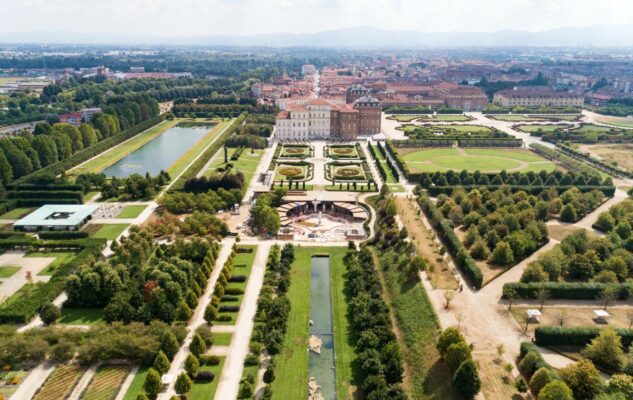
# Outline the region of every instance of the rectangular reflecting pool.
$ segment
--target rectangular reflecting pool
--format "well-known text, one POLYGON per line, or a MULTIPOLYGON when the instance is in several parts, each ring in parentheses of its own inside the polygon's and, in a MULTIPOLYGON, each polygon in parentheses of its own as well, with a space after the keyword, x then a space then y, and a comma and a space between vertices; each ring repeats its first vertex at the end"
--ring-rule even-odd
POLYGON ((321 340, 320 355, 310 350, 309 357, 309 379, 314 378, 315 382, 320 388, 320 393, 324 400, 336 400, 336 373, 335 368, 331 289, 330 284, 330 256, 313 256, 311 260, 310 277, 310 335, 321 340))
POLYGON ((178 126, 172 127, 141 147, 116 162, 102 171, 106 176, 110 177, 125 178, 132 174, 136 173, 144 175, 148 172, 153 176, 158 174, 162 170, 166 170, 182 156, 193 146, 206 135, 213 126, 213 123, 208 126, 180 127, 178 126))

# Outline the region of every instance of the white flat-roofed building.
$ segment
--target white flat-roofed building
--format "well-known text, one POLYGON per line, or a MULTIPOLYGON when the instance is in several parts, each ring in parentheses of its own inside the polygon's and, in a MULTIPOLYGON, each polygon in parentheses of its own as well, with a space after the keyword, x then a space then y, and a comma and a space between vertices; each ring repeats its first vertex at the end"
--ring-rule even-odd
POLYGON ((34 232, 46 230, 52 230, 61 231, 65 230, 74 231, 78 230, 92 218, 92 214, 99 208, 99 205, 58 205, 53 204, 42 206, 25 217, 15 222, 13 226, 15 230, 21 231, 34 232))

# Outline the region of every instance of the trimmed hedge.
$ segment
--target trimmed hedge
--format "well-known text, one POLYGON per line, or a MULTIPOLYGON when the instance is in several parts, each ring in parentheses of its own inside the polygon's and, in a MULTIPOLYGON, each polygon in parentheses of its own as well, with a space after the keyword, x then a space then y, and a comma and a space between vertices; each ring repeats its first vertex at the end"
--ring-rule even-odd
POLYGON ((5 201, 0 203, 0 214, 4 214, 14 209, 18 206, 18 201, 16 200, 7 200, 5 201))
POLYGON ((0 239, 14 238, 18 237, 22 237, 26 236, 26 233, 17 231, 0 231, 0 239))
POLYGON ((24 183, 26 184, 12 185, 8 185, 7 188, 12 189, 16 191, 83 191, 84 189, 83 185, 69 184, 48 184, 44 185, 36 184, 24 183))
POLYGON ((537 360, 534 366, 534 370, 531 372, 534 372, 541 368, 545 368, 549 370, 552 375, 552 379, 559 379, 558 375, 555 369, 545 361, 537 347, 534 343, 528 342, 522 342, 520 346, 520 352, 519 359, 523 359, 529 352, 536 354, 537 360))
POLYGON ((82 204, 82 200, 76 199, 57 199, 35 198, 29 199, 18 199, 17 204, 18 207, 37 207, 48 204, 66 205, 68 204, 72 205, 77 204, 82 204))
POLYGON ((24 199, 28 200, 33 199, 45 199, 49 200, 68 199, 73 199, 79 201, 80 203, 83 202, 83 191, 53 190, 48 191, 40 190, 22 190, 20 191, 16 191, 8 192, 8 197, 14 199, 24 199))
POLYGON ((533 143, 529 146, 534 152, 549 160, 558 162, 566 168, 571 171, 586 173, 589 175, 600 175, 600 171, 586 163, 569 156, 558 150, 549 148, 539 143, 533 143))
POLYGON ((63 292, 66 277, 72 273, 81 265, 92 259, 99 258, 106 243, 106 239, 84 239, 68 241, 38 241, 31 237, 26 237, 22 239, 10 239, 0 240, 0 248, 13 248, 17 246, 35 249, 82 249, 73 259, 57 268, 48 282, 39 282, 30 286, 28 290, 23 287, 5 301, 0 307, 0 323, 17 324, 27 323, 43 306, 53 301, 57 296, 63 292))
MULTIPOLYGON (((594 338, 598 336, 603 328, 595 327, 569 327, 547 326, 540 326, 535 329, 535 341, 537 345, 544 346, 579 346, 583 347, 590 343, 594 338)), ((628 348, 633 342, 633 330, 629 329, 616 329, 616 331, 621 338, 624 348, 628 348)))
MULTIPOLYGON (((546 186, 510 185, 476 185, 458 185, 468 191, 473 189, 486 188, 492 191, 505 187, 509 187, 512 192, 524 191, 532 195, 537 195, 554 187, 561 193, 572 188, 576 188, 583 193, 592 191, 593 190, 598 190, 608 197, 613 197, 616 189, 614 186, 590 186, 586 185, 582 186, 571 185, 565 186, 546 186)), ((428 193, 434 197, 441 194, 451 195, 456 186, 456 185, 448 185, 446 186, 432 186, 427 189, 428 193)), ((418 183, 422 179, 421 174, 411 174, 409 181, 418 183)))
POLYGON ((510 138, 474 138, 472 139, 458 139, 457 141, 459 147, 491 147, 496 148, 513 147, 522 147, 523 143, 522 139, 510 138))
POLYGON ((460 240, 456 236, 450 223, 446 220, 442 214, 432 202, 425 194, 421 194, 418 199, 418 203, 430 222, 437 231, 439 236, 446 248, 453 257, 456 262, 457 267, 462 271, 470 282, 476 289, 480 289, 483 283, 483 274, 460 240))
POLYGON ((26 182, 31 178, 42 174, 49 173, 56 176, 97 155, 154 126, 165 120, 167 116, 167 112, 158 116, 138 124, 113 136, 107 138, 91 146, 76 153, 67 159, 51 164, 32 173, 24 176, 14 181, 14 184, 21 184, 21 182, 26 182))
MULTIPOLYGON (((532 282, 528 283, 516 282, 513 282, 504 284, 504 292, 509 288, 514 289, 519 299, 538 299, 538 292, 542 289, 546 289, 549 293, 549 298, 554 299, 589 300, 594 300, 600 298, 604 289, 612 284, 599 283, 593 282, 532 282)), ((619 287, 617 299, 622 300, 630 298, 633 291, 633 284, 629 283, 621 283, 616 285, 619 287)))
POLYGON ((81 239, 89 237, 88 233, 84 231, 42 231, 38 233, 39 239, 51 239, 56 240, 71 239, 81 239))

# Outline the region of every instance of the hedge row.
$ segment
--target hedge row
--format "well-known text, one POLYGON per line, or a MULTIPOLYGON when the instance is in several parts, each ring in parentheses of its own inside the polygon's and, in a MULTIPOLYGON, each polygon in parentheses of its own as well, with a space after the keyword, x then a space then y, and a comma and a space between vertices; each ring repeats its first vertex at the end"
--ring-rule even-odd
POLYGON ((39 199, 57 200, 58 199, 72 199, 76 200, 80 203, 84 202, 83 201, 83 191, 77 191, 59 190, 51 191, 28 190, 21 191, 14 191, 8 192, 8 197, 12 199, 25 199, 27 200, 36 198, 39 199))
POLYGON ((553 379, 559 379, 558 375, 555 369, 549 364, 545 360, 542 356, 538 348, 534 343, 530 342, 522 342, 520 346, 520 351, 519 360, 521 360, 529 353, 535 354, 536 360, 533 367, 532 371, 520 371, 526 374, 529 378, 533 373, 537 371, 541 368, 545 368, 549 370, 552 375, 553 379))
POLYGON ((0 307, 0 323, 21 324, 27 323, 43 306, 53 301, 64 289, 64 284, 67 276, 74 272, 79 266, 93 259, 99 258, 106 243, 105 239, 86 239, 67 241, 53 241, 45 242, 32 239, 28 240, 20 240, 12 239, 0 240, 0 248, 13 248, 18 243, 33 248, 82 249, 74 258, 56 268, 49 282, 38 282, 27 289, 23 287, 4 302, 0 307))
POLYGON ((33 198, 29 199, 17 199, 17 207, 37 207, 48 204, 66 205, 69 204, 69 205, 82 204, 81 200, 75 199, 54 199, 54 200, 43 198, 33 198))
POLYGON ((441 138, 433 139, 430 138, 426 139, 418 139, 398 140, 394 140, 387 143, 392 143, 396 147, 414 148, 423 147, 453 147, 455 141, 452 139, 447 139, 441 138))
POLYGON ((217 138, 196 160, 173 184, 170 189, 170 191, 179 191, 183 190, 186 181, 195 177, 222 146, 227 139, 234 133, 238 126, 242 125, 247 115, 246 113, 242 113, 238 118, 231 122, 222 135, 217 138))
MULTIPOLYGON (((516 282, 512 282, 504 284, 504 294, 508 289, 513 289, 519 299, 538 299, 538 292, 542 289, 546 289, 549 293, 549 298, 554 299, 589 300, 600 299, 605 288, 614 284, 609 284, 593 282, 532 282, 528 283, 516 282)), ((618 289, 617 299, 624 300, 630 298, 633 291, 633 284, 629 283, 617 283, 618 289)))
POLYGON ((396 182, 399 182, 400 178, 397 169, 393 164, 385 149, 380 142, 377 142, 378 149, 384 158, 387 166, 391 172, 396 182))
POLYGON ((0 231, 0 239, 17 238, 26 236, 26 233, 22 232, 14 231, 0 231))
POLYGON ((69 170, 79 164, 101 153, 158 124, 166 119, 167 114, 163 114, 138 124, 115 135, 107 138, 96 144, 80 151, 76 153, 67 159, 51 164, 32 173, 24 176, 14 181, 14 184, 20 184, 27 181, 32 177, 47 173, 55 176, 69 170))
POLYGON ((522 139, 510 138, 477 138, 475 139, 458 139, 457 142, 459 147, 492 147, 496 148, 511 147, 522 147, 523 143, 522 139))
MULTIPOLYGON (((524 191, 532 195, 537 195, 548 190, 554 186, 538 186, 516 185, 459 185, 459 187, 463 187, 467 191, 479 188, 486 188, 491 191, 499 189, 503 187, 508 187, 513 192, 524 191)), ((584 193, 594 190, 598 190, 608 197, 613 197, 616 189, 614 186, 582 186, 570 185, 568 186, 555 186, 560 193, 570 189, 575 188, 584 193)), ((434 197, 440 194, 445 194, 450 195, 457 186, 452 185, 450 186, 432 186, 426 189, 430 195, 434 197)), ((409 180, 412 182, 419 183, 420 175, 422 174, 410 174, 409 180)))
POLYGON ((83 191, 84 189, 83 185, 69 184, 45 184, 45 185, 25 183, 26 184, 12 185, 8 185, 7 189, 18 191, 83 191))
POLYGON ((476 289, 480 289, 483 283, 483 275, 481 271, 462 243, 455 234, 452 226, 449 221, 445 219, 441 212, 425 194, 421 194, 418 199, 418 203, 429 220, 436 230, 443 243, 456 262, 458 268, 463 272, 470 282, 476 289))
MULTIPOLYGON (((570 327, 548 326, 540 326, 535 329, 535 343, 540 346, 579 346, 583 347, 590 343, 593 339, 599 335, 602 328, 596 327, 570 327)), ((633 342, 633 330, 629 329, 616 329, 617 333, 621 337, 624 348, 628 348, 633 342)))
POLYGON ((618 177, 622 177, 633 178, 633 173, 622 168, 608 164, 603 161, 590 156, 588 153, 584 153, 563 144, 557 144, 560 151, 573 158, 582 160, 590 164, 598 169, 610 174, 618 177))
POLYGON ((549 160, 558 162, 570 171, 583 172, 592 175, 600 175, 600 172, 595 168, 573 158, 555 149, 552 149, 538 143, 533 143, 529 146, 534 152, 549 160))
POLYGON ((0 203, 0 214, 4 214, 14 209, 18 206, 18 201, 16 200, 7 200, 0 203))
POLYGON ((387 141, 386 144, 386 149, 391 155, 402 172, 406 178, 408 178, 410 174, 407 164, 402 159, 398 153, 394 146, 395 146, 393 142, 391 141, 387 141))
POLYGON ((88 232, 82 231, 42 231, 38 233, 40 239, 58 240, 69 239, 83 239, 89 237, 88 232))

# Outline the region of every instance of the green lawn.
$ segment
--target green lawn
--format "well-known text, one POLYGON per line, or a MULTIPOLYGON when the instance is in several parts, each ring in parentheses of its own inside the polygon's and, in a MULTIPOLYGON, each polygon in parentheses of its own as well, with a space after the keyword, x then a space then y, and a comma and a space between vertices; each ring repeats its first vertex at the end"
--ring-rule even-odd
POLYGON ((396 179, 390 168, 388 167, 387 162, 385 158, 379 150, 376 144, 373 147, 377 156, 378 160, 376 163, 378 168, 379 168, 385 172, 386 180, 385 178, 385 183, 396 183, 396 179))
POLYGON ((458 171, 465 170, 470 171, 493 172, 517 170, 522 172, 543 170, 552 171, 556 168, 556 164, 548 161, 528 150, 486 149, 462 149, 450 148, 442 149, 420 150, 408 153, 402 157, 412 172, 429 172, 453 170, 458 171))
POLYGON ((629 118, 609 117, 601 117, 596 119, 598 122, 607 124, 619 127, 633 128, 633 118, 629 118))
POLYGON ((138 370, 132 381, 130 386, 125 394, 124 400, 136 400, 139 394, 144 393, 143 387, 149 368, 148 366, 141 366, 138 370))
POLYGON ((36 208, 18 207, 0 216, 0 219, 19 219, 28 214, 36 208))
POLYGON ((417 119, 422 117, 426 117, 427 116, 416 115, 396 114, 397 115, 392 115, 388 117, 388 119, 393 120, 395 120, 399 122, 410 122, 417 119))
POLYGON ((580 128, 576 129, 573 130, 574 133, 606 133, 610 132, 610 131, 615 128, 610 127, 590 124, 583 124, 580 128))
POLYGON ((93 159, 70 170, 68 173, 72 175, 79 175, 85 173, 98 173, 130 153, 141 147, 164 132, 168 129, 173 127, 179 123, 180 119, 167 120, 137 135, 123 143, 105 152, 93 159))
POLYGON ((105 224, 91 236, 97 238, 104 238, 108 240, 115 240, 128 226, 128 224, 105 224))
POLYGON ((472 118, 466 115, 462 114, 437 114, 435 115, 423 116, 419 121, 426 122, 462 122, 472 120, 472 118))
POLYGON ((406 283, 397 269, 388 266, 398 265, 402 258, 408 256, 391 252, 376 258, 381 269, 387 296, 386 300, 396 319, 400 333, 398 339, 409 376, 405 387, 411 400, 441 399, 448 400, 461 398, 455 391, 452 385, 452 375, 446 364, 440 362, 439 355, 435 347, 436 339, 439 332, 439 322, 425 290, 419 282, 413 283, 406 283))
MULTIPOLYGON (((244 176, 246 184, 249 184, 254 174, 264 152, 264 149, 255 149, 251 151, 252 149, 245 148, 242 153, 239 159, 235 161, 230 160, 230 158, 237 150, 237 148, 230 148, 228 152, 229 163, 232 163, 234 169, 240 171, 244 176)), ((224 162, 224 150, 222 147, 214 156, 206 171, 203 173, 207 176, 213 175, 217 168, 225 168, 226 164, 224 162)))
POLYGON ((213 345, 216 346, 229 346, 231 343, 233 334, 229 333, 214 333, 213 336, 213 345))
POLYGON ((72 325, 90 325, 102 322, 104 322, 104 314, 102 308, 73 308, 63 307, 61 310, 61 317, 58 323, 72 325))
MULTIPOLYGON (((233 264, 232 275, 236 276, 239 275, 243 275, 247 277, 246 281, 242 282, 229 282, 227 288, 239 288, 245 291, 253 264, 257 250, 257 246, 253 245, 240 245, 239 248, 249 248, 254 250, 250 253, 240 253, 238 252, 233 260, 233 264), (243 268, 238 266, 243 265, 243 268)), ((231 325, 235 324, 239 312, 229 312, 227 313, 219 313, 220 316, 229 316, 232 318, 228 321, 214 321, 214 325, 231 325)), ((220 306, 240 306, 244 295, 238 295, 238 296, 226 294, 225 296, 233 297, 237 297, 239 301, 229 302, 221 301, 220 306)))
POLYGON ((514 125, 513 128, 528 133, 534 133, 540 130, 544 133, 549 133, 553 132, 557 130, 562 130, 570 127, 570 125, 556 124, 552 124, 548 125, 514 125))
POLYGON ((401 193, 406 191, 406 190, 404 186, 400 184, 388 184, 389 190, 393 193, 401 193))
POLYGON ((291 176, 287 174, 292 173, 293 180, 296 181, 302 181, 311 179, 309 171, 308 165, 302 165, 286 163, 279 163, 276 168, 274 180, 277 182, 281 180, 288 181, 291 176))
POLYGON ((207 146, 210 145, 231 122, 232 121, 225 121, 219 123, 209 130, 209 132, 193 146, 173 164, 166 171, 174 178, 181 174, 186 168, 200 153, 204 151, 207 146))
POLYGON ((203 383, 194 383, 190 392, 187 397, 188 400, 214 400, 216 390, 219 383, 221 374, 225 359, 225 358, 221 356, 219 365, 213 366, 201 366, 199 371, 208 371, 213 373, 215 377, 212 381, 203 383))
POLYGON ((116 218, 120 219, 135 218, 139 216, 145 209, 148 206, 144 205, 128 205, 122 210, 120 214, 118 214, 116 218))
POLYGON ((25 257, 55 257, 55 260, 48 265, 44 270, 40 271, 39 275, 52 275, 53 273, 59 266, 73 258, 77 254, 74 252, 29 252, 25 257))
POLYGON ((312 254, 330 254, 332 300, 333 304, 332 312, 333 318, 337 389, 338 398, 348 398, 343 393, 348 393, 352 379, 351 361, 354 357, 353 350, 348 340, 347 304, 343 290, 344 274, 343 258, 347 248, 319 247, 295 247, 295 260, 291 269, 291 284, 287 295, 291 303, 291 309, 288 321, 288 330, 285 337, 283 350, 276 357, 276 378, 272 385, 273 399, 307 399, 308 365, 308 354, 307 349, 309 336, 310 298, 310 266, 312 254))
POLYGON ((19 266, 0 266, 0 278, 8 278, 15 274, 17 271, 21 269, 21 267, 19 266))

